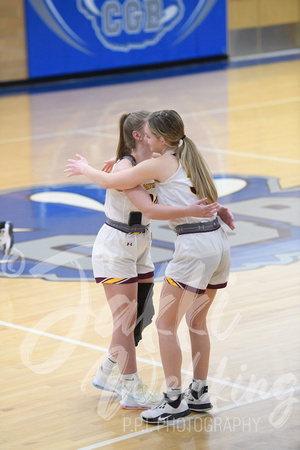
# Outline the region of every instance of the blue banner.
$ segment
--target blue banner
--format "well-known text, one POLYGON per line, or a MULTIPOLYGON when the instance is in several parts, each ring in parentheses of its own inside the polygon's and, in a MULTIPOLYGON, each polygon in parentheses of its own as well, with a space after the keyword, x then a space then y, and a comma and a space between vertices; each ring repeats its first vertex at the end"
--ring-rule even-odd
POLYGON ((28 54, 29 78, 61 75, 75 73, 132 67, 215 56, 226 55, 227 51, 226 32, 226 0, 151 0, 26 0, 26 19, 28 54))

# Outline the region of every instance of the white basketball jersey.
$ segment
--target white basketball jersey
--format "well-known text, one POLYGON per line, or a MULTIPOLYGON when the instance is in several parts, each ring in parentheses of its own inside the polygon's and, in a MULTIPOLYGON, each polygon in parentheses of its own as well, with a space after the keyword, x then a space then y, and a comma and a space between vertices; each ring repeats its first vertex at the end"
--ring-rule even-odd
MULTIPOLYGON (((194 189, 191 180, 187 176, 180 162, 176 173, 164 182, 160 182, 156 181, 155 187, 159 202, 161 204, 172 206, 186 206, 200 199, 198 197, 194 192, 194 189)), ((179 224, 196 222, 212 221, 216 216, 216 214, 210 218, 188 217, 170 220, 169 223, 170 228, 173 229, 179 224)))
MULTIPOLYGON (((106 191, 105 208, 105 213, 108 218, 115 221, 128 224, 129 216, 130 211, 139 211, 129 200, 123 192, 113 189, 109 189, 106 191)), ((143 185, 151 197, 152 201, 157 202, 155 186, 154 180, 149 182, 143 184, 143 185)), ((147 225, 152 221, 143 215, 142 216, 142 225, 147 225)))

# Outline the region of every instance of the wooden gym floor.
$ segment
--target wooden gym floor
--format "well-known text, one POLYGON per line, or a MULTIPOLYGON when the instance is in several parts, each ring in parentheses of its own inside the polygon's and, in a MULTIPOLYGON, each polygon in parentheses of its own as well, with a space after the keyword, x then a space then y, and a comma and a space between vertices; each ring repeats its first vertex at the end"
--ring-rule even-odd
MULTIPOLYGON (((15 245, 10 259, 1 254, 0 267, 0 347, 0 449, 46 449, 65 450, 162 448, 191 450, 248 449, 299 449, 299 235, 300 59, 295 60, 226 67, 158 78, 103 85, 56 89, 27 93, 18 92, 0 96, 0 145, 1 167, 0 190, 0 220, 12 220, 15 230, 15 245), (118 119, 121 113, 141 109, 156 110, 165 108, 178 110, 185 122, 187 135, 194 140, 208 162, 217 181, 221 202, 229 206, 236 218, 236 231, 228 233, 232 248, 232 270, 228 289, 219 292, 210 312, 209 325, 212 347, 208 384, 214 408, 209 414, 193 414, 174 426, 151 426, 141 423, 138 411, 121 410, 117 396, 97 390, 91 385, 97 366, 103 359, 110 342, 111 319, 102 288, 92 281, 90 255, 93 240, 103 221, 103 191, 80 177, 66 180, 63 171, 67 159, 81 152, 91 163, 100 168, 104 160, 114 155, 117 143, 118 119)), ((147 328, 137 354, 140 377, 155 391, 162 392, 164 384, 155 325, 147 328)), ((153 256, 156 266, 155 304, 157 310, 165 262, 170 258, 174 237, 163 222, 153 223, 153 256)), ((187 387, 192 377, 188 333, 184 322, 179 328, 183 355, 183 388, 187 387)))

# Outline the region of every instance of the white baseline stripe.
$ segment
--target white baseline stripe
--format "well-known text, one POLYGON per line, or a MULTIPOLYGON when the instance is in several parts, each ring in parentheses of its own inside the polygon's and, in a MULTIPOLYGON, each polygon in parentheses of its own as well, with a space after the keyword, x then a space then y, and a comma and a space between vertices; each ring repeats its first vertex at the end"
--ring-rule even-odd
POLYGON ((119 137, 115 134, 113 134, 105 132, 99 131, 94 131, 90 130, 86 129, 88 130, 79 130, 78 133, 79 134, 91 136, 95 136, 111 138, 117 139, 119 137))
POLYGON ((114 124, 101 127, 97 126, 83 129, 67 130, 60 132, 47 133, 28 136, 23 136, 23 137, 0 140, 0 144, 6 144, 25 141, 36 140, 47 139, 62 136, 81 134, 101 136, 109 137, 118 138, 118 134, 110 134, 103 131, 101 129, 117 128, 114 124))
POLYGON ((278 100, 249 104, 237 106, 228 107, 211 110, 208 109, 206 110, 182 114, 182 118, 187 118, 201 116, 218 114, 222 114, 230 112, 254 109, 279 105, 298 102, 300 101, 300 97, 294 97, 278 100))
POLYGON ((43 336, 62 341, 78 345, 89 348, 105 352, 109 351, 107 350, 109 349, 86 343, 69 338, 64 337, 50 333, 44 332, 39 330, 33 329, 18 325, 10 323, 5 322, 0 320, 0 325, 16 329, 43 336))
MULTIPOLYGON (((91 344, 69 338, 57 335, 26 327, 6 322, 0 320, 0 324, 7 327, 12 328, 46 337, 57 340, 67 342, 69 343, 107 353, 108 349, 106 348, 91 344)), ((213 378, 208 377, 208 379, 220 384, 240 389, 246 391, 255 393, 259 395, 267 395, 266 392, 226 381, 220 380, 213 378)), ((145 363, 153 366, 162 367, 161 363, 155 361, 137 357, 137 361, 145 363)), ((188 375, 193 375, 192 371, 182 369, 181 372, 188 375)))
MULTIPOLYGON (((160 425, 149 428, 136 432, 124 435, 117 438, 112 439, 77 449, 79 450, 92 450, 106 446, 111 444, 129 439, 155 431, 171 426, 172 425, 160 425)), ((206 415, 214 415, 221 412, 237 408, 276 397, 277 396, 286 394, 290 392, 294 392, 300 390, 300 386, 296 386, 295 388, 291 388, 283 391, 271 394, 267 394, 262 398, 255 398, 249 401, 246 401, 235 404, 233 404, 219 408, 215 408, 213 412, 206 413, 201 415, 202 418, 206 415)), ((195 415, 181 420, 185 422, 191 422, 199 417, 199 415, 195 415)))

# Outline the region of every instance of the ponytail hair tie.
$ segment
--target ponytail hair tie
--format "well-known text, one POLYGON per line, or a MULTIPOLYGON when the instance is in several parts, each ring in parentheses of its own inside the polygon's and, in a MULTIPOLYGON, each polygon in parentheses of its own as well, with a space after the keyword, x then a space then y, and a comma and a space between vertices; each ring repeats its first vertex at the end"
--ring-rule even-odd
POLYGON ((184 140, 186 136, 187 135, 183 135, 181 139, 182 140, 184 140))

